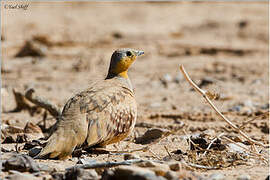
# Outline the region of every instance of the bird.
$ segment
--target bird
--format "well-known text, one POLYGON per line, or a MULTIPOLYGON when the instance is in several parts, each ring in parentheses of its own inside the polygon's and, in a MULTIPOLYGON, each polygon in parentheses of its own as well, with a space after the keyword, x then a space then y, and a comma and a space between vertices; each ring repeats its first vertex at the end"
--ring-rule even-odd
POLYGON ((137 116, 137 106, 134 91, 128 75, 128 69, 138 56, 144 55, 143 51, 127 48, 123 48, 113 52, 110 63, 108 72, 106 78, 93 83, 86 89, 78 93, 67 101, 63 109, 60 117, 56 124, 55 129, 48 139, 45 146, 35 158, 40 158, 44 157, 53 158, 57 158, 60 160, 64 160, 72 157, 72 153, 76 147, 85 147, 89 148, 93 147, 105 147, 107 145, 119 142, 128 136, 134 128, 137 116))

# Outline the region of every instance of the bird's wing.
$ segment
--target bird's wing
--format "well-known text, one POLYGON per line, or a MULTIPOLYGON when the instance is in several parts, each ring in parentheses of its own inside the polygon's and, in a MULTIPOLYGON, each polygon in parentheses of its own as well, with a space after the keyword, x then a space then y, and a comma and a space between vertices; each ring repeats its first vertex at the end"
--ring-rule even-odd
POLYGON ((70 156, 75 147, 82 145, 92 146, 97 144, 104 145, 116 142, 121 140, 133 129, 137 114, 137 110, 136 103, 131 90, 120 84, 113 82, 107 81, 94 84, 91 88, 77 94, 67 102, 63 109, 61 119, 58 121, 55 132, 50 137, 46 145, 37 157, 43 157, 49 153, 51 158, 59 157, 59 159, 64 159, 70 156))
MULTIPOLYGON (((101 146, 113 143, 121 140, 126 137, 129 133, 134 127, 136 119, 137 113, 137 108, 133 92, 129 89, 124 86, 107 83, 107 87, 97 87, 98 90, 92 93, 90 92, 86 93, 89 98, 84 98, 80 103, 80 108, 81 112, 87 114, 88 127, 88 131, 87 138, 85 142, 85 146, 101 145, 101 146)), ((90 91, 94 91, 92 88, 90 91)))

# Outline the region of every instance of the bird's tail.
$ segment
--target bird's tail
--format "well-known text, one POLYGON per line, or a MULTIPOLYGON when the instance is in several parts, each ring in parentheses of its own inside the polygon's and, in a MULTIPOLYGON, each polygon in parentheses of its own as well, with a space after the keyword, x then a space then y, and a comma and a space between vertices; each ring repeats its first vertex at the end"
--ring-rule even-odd
POLYGON ((68 132, 70 133, 70 131, 65 132, 65 129, 63 129, 59 128, 54 132, 48 140, 47 144, 35 158, 46 158, 44 157, 54 158, 58 157, 60 159, 65 159, 69 157, 71 155, 77 144, 74 135, 70 134, 67 134, 68 132))

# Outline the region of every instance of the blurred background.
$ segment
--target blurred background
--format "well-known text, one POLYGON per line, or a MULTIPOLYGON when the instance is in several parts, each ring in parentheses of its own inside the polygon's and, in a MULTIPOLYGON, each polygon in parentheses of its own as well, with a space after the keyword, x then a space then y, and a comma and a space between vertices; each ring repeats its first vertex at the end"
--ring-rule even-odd
MULTIPOLYGON (((112 2, 81 2, 77 3, 69 2, 30 2, 27 10, 17 9, 7 9, 3 7, 8 2, 2 2, 2 87, 9 91, 12 87, 23 86, 34 86, 43 95, 61 106, 74 92, 85 88, 91 80, 104 78, 107 72, 111 54, 116 49, 124 47, 134 48, 145 51, 145 55, 134 63, 129 73, 135 89, 140 110, 145 111, 168 111, 172 110, 183 111, 205 108, 199 96, 190 90, 189 86, 185 81, 179 71, 179 65, 183 64, 196 83, 207 83, 203 86, 222 93, 227 97, 234 96, 232 100, 220 102, 225 111, 242 101, 249 100, 262 106, 268 102, 268 12, 268 4, 263 2, 236 3, 190 2, 169 2, 165 3, 151 2, 126 3, 112 2)), ((13 105, 6 101, 3 108, 9 109, 13 105)))
MULTIPOLYGON (((86 88, 91 81, 104 78, 107 72, 111 55, 115 49, 126 47, 145 51, 145 55, 137 60, 130 69, 129 75, 135 89, 136 98, 138 103, 138 123, 145 122, 167 125, 180 123, 184 123, 186 132, 198 132, 209 129, 221 132, 224 124, 204 101, 200 95, 193 91, 179 71, 179 67, 182 63, 192 78, 201 88, 219 93, 221 98, 214 102, 224 112, 237 124, 250 118, 259 112, 269 110, 269 67, 268 63, 269 25, 269 9, 268 2, 139 2, 133 3, 127 2, 30 2, 27 10, 17 9, 5 9, 4 5, 11 2, 2 2, 2 33, 1 37, 2 45, 2 87, 1 91, 2 103, 2 123, 24 127, 28 121, 37 122, 41 120, 41 116, 30 116, 27 112, 9 113, 16 105, 12 91, 13 88, 25 90, 29 87, 34 87, 38 95, 48 99, 60 107, 64 105, 66 101, 76 93, 86 88)), ((249 133, 264 141, 269 141, 260 125, 246 127, 249 133)), ((268 127, 269 134, 269 123, 263 127, 268 127)), ((56 121, 51 119, 51 125, 56 121)))

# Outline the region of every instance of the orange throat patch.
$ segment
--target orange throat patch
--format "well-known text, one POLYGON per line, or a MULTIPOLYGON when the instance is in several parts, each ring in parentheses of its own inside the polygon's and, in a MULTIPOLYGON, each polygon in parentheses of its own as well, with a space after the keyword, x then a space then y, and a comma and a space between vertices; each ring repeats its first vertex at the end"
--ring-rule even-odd
POLYGON ((124 78, 128 79, 128 76, 127 71, 124 71, 120 73, 119 72, 119 76, 123 77, 124 78))

